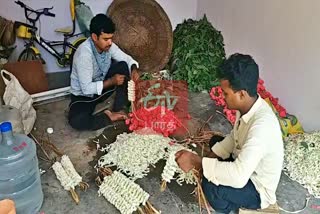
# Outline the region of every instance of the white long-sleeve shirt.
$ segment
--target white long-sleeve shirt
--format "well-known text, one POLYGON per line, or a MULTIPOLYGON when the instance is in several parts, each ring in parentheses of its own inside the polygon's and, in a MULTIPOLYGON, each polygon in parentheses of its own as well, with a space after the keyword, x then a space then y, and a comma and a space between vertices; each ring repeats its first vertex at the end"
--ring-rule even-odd
POLYGON ((112 44, 106 55, 107 66, 106 68, 100 69, 95 58, 89 38, 79 46, 74 55, 72 70, 70 78, 71 80, 71 94, 78 96, 85 96, 92 97, 94 94, 101 95, 103 88, 103 81, 111 65, 111 59, 114 59, 116 61, 125 61, 128 65, 130 72, 131 65, 136 64, 138 68, 139 66, 138 62, 136 61, 130 56, 122 51, 116 44, 112 43, 112 44))
POLYGON ((241 188, 245 186, 250 178, 261 197, 261 208, 265 208, 276 202, 276 197, 275 193, 280 179, 284 155, 283 146, 283 141, 280 126, 275 114, 266 102, 259 96, 256 102, 246 114, 241 117, 239 112, 237 112, 237 119, 233 130, 224 140, 214 145, 211 149, 214 153, 224 159, 228 158, 231 153, 235 161, 233 162, 222 162, 215 158, 203 158, 202 163, 204 176, 210 181, 216 185, 220 185, 229 186, 235 188, 241 188))

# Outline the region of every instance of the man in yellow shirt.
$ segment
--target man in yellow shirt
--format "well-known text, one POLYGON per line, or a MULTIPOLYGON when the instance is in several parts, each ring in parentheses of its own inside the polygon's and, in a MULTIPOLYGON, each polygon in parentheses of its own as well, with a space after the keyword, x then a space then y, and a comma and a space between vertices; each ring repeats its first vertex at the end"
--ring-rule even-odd
POLYGON ((240 208, 254 209, 265 208, 276 202, 276 197, 275 193, 280 179, 283 161, 283 143, 280 126, 275 114, 269 106, 257 93, 257 87, 259 76, 259 68, 250 55, 233 54, 222 64, 220 71, 221 86, 224 96, 228 108, 237 110, 237 118, 232 132, 223 140, 214 144, 208 156, 202 158, 192 153, 185 151, 181 151, 176 154, 176 160, 180 167, 186 172, 194 168, 202 170, 203 174, 202 185, 206 197, 210 204, 217 212, 224 213, 229 213, 240 208))

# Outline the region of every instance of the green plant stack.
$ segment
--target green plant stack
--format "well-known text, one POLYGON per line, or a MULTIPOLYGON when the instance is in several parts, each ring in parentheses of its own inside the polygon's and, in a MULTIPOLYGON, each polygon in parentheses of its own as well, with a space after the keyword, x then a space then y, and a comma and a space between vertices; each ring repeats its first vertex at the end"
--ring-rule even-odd
POLYGON ((209 91, 214 86, 218 85, 217 72, 219 66, 225 58, 225 54, 223 38, 221 32, 217 31, 207 19, 205 15, 200 21, 189 19, 178 25, 174 31, 173 35, 174 39, 173 44, 173 52, 169 63, 170 69, 174 79, 179 80, 186 80, 188 84, 189 90, 194 92, 205 91, 203 90, 209 91))

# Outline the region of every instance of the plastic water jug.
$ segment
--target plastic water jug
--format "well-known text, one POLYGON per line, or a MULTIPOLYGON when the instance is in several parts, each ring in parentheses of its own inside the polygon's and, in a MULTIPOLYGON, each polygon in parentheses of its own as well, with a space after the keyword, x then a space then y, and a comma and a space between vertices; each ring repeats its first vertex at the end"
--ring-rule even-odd
POLYGON ((38 161, 36 153, 36 146, 32 139, 23 134, 17 134, 12 132, 12 126, 10 122, 5 122, 0 125, 0 129, 2 133, 2 137, 0 145, 0 200, 5 199, 9 199, 14 200, 18 214, 36 214, 40 210, 43 200, 43 194, 41 185, 40 174, 38 165, 38 161))
POLYGON ((0 98, 0 124, 7 121, 12 123, 13 128, 13 132, 15 133, 19 133, 24 134, 24 126, 23 126, 21 114, 19 110, 11 106, 6 105, 2 105, 2 102, 0 98))

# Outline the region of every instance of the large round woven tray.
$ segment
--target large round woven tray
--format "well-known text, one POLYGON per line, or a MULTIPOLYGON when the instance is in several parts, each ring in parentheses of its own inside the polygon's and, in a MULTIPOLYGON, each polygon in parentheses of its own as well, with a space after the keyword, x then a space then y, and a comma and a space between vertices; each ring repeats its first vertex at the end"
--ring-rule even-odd
POLYGON ((116 23, 116 31, 114 35, 114 42, 124 51, 138 61, 140 65, 140 71, 153 73, 162 70, 168 62, 172 49, 173 38, 172 31, 172 27, 168 16, 157 2, 153 0, 114 0, 108 9, 107 14, 116 23))

